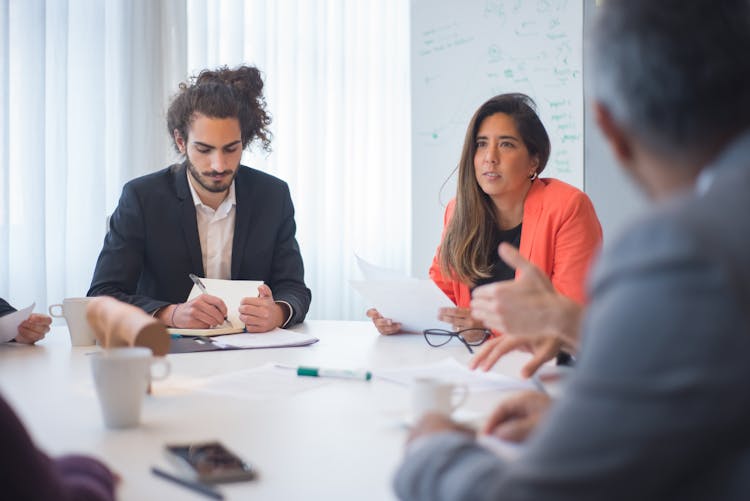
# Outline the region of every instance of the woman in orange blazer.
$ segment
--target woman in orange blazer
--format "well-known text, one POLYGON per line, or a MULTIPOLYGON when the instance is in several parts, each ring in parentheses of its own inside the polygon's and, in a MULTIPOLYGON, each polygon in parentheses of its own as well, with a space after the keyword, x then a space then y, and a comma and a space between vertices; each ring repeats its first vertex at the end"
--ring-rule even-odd
MULTIPOLYGON (((581 303, 585 301, 584 284, 589 265, 602 240, 601 227, 591 202, 583 192, 559 180, 539 177, 546 165, 550 152, 550 142, 546 131, 535 111, 533 101, 524 94, 503 94, 488 100, 474 114, 468 128, 458 169, 457 195, 446 207, 442 240, 430 269, 431 278, 455 304, 455 308, 441 309, 438 319, 451 323, 456 330, 482 326, 479 322, 471 318, 469 308, 472 288, 485 283, 514 278, 515 272, 498 257, 497 250, 500 242, 508 242, 519 248, 520 253, 547 274, 558 291, 581 303)), ((382 335, 399 332, 400 324, 384 318, 375 310, 368 310, 369 315, 382 335)))

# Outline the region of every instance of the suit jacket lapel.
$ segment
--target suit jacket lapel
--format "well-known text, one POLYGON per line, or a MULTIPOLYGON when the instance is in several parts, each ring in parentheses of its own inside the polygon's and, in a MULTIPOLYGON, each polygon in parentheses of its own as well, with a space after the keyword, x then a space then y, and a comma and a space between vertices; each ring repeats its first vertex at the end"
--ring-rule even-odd
POLYGON ((243 258, 244 250, 246 247, 245 243, 248 237, 250 223, 252 214, 251 207, 251 202, 253 197, 251 184, 245 179, 245 168, 240 164, 238 173, 235 179, 235 196, 236 200, 235 215, 235 227, 232 248, 231 279, 239 279, 240 267, 243 258))
POLYGON ((524 202, 524 211, 522 221, 521 239, 519 251, 524 258, 529 259, 532 251, 534 242, 539 228, 538 222, 543 208, 543 197, 544 184, 538 179, 534 180, 524 202))
POLYGON ((195 208, 192 196, 189 190, 185 164, 182 165, 174 166, 173 171, 175 186, 179 204, 180 216, 185 242, 185 246, 188 252, 193 270, 197 274, 202 277, 206 275, 203 268, 202 257, 199 238, 195 208))

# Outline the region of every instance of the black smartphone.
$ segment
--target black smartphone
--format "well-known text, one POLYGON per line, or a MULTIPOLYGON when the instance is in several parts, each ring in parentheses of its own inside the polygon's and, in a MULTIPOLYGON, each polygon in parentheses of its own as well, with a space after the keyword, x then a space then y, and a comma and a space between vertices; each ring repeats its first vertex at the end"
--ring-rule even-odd
POLYGON ((255 471, 251 466, 218 441, 197 443, 166 445, 167 456, 182 472, 201 482, 212 483, 233 482, 251 480, 256 476, 255 471))

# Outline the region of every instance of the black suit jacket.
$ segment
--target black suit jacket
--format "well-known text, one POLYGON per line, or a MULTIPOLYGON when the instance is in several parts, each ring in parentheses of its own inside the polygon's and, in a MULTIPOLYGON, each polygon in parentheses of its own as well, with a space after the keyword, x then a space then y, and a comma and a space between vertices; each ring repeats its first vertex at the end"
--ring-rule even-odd
POLYGON ((7 303, 4 299, 0 298, 0 316, 16 311, 16 309, 12 307, 9 303, 7 303))
MULTIPOLYGON (((195 208, 188 184, 185 164, 173 166, 128 182, 124 187, 118 206, 110 219, 110 226, 93 275, 89 296, 108 295, 137 306, 150 313, 164 306, 185 301, 193 285, 188 273, 204 276, 195 208)), ((235 178, 236 212, 234 236, 232 248, 231 279, 262 280, 271 288, 275 300, 287 301, 294 309, 289 325, 303 321, 311 300, 311 291, 305 286, 303 264, 295 234, 294 210, 287 184, 272 176, 241 165, 235 178)), ((248 291, 248 296, 255 296, 257 291, 248 291)))

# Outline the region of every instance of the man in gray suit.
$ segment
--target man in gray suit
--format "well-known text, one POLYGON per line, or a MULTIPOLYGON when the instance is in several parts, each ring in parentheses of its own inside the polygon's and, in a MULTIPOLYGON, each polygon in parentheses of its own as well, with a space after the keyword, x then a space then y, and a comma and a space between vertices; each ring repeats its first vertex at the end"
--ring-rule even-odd
POLYGON ((394 484, 401 499, 508 499, 539 500, 750 499, 750 262, 750 6, 747 1, 609 0, 603 3, 592 39, 597 119, 620 163, 656 203, 652 212, 634 223, 604 251, 593 276, 589 306, 583 321, 578 365, 564 396, 554 404, 529 439, 527 448, 517 460, 508 463, 477 445, 472 435, 444 419, 430 415, 416 427, 394 484))

